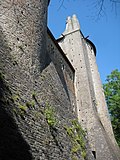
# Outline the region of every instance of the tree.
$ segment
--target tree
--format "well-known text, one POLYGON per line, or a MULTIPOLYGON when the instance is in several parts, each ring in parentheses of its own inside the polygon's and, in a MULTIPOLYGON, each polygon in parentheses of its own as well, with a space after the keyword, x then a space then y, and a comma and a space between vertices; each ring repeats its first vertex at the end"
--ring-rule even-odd
POLYGON ((106 81, 107 83, 103 85, 106 98, 106 103, 107 101, 108 108, 110 115, 113 128, 114 134, 119 146, 120 146, 120 73, 117 69, 113 71, 112 71, 110 75, 108 75, 106 81))
MULTIPOLYGON (((94 12, 93 17, 94 15, 96 20, 97 18, 97 20, 101 18, 102 16, 106 15, 108 6, 109 5, 111 6, 111 10, 114 11, 115 14, 117 14, 118 9, 119 11, 120 4, 120 0, 107 0, 109 1, 103 0, 91 0, 93 1, 88 1, 87 4, 90 4, 90 9, 91 7, 93 11, 94 9, 94 12)), ((64 6, 65 0, 59 0, 60 5, 59 8, 60 9, 62 7, 66 8, 65 4, 64 6)), ((76 1, 82 2, 84 0, 73 0, 76 1)), ((51 1, 52 3, 52 0, 51 1)))

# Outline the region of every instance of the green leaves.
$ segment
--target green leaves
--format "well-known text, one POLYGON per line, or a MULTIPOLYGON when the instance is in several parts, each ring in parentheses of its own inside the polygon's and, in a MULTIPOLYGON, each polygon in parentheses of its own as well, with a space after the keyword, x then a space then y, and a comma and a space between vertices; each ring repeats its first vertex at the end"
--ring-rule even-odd
POLYGON ((113 71, 112 71, 110 75, 107 76, 106 82, 103 86, 106 99, 106 100, 108 107, 111 118, 111 120, 115 137, 117 141, 119 146, 120 146, 120 73, 117 69, 113 71))
POLYGON ((78 152, 81 152, 81 156, 84 158, 86 158, 86 153, 85 138, 85 132, 80 125, 76 119, 75 119, 70 122, 72 122, 72 126, 70 127, 66 126, 64 127, 68 135, 69 136, 72 143, 72 146, 71 151, 73 158, 71 159, 76 159, 75 156, 75 154, 76 156, 78 152))
POLYGON ((55 112, 54 108, 47 103, 46 102, 46 106, 45 113, 44 113, 48 124, 49 124, 50 127, 55 127, 58 121, 57 120, 55 116, 55 112))

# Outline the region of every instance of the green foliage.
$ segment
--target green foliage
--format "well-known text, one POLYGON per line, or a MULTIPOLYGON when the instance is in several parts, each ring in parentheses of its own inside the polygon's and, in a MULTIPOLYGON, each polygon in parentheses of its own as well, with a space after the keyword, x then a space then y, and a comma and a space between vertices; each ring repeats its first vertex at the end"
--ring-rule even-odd
POLYGON ((72 153, 76 153, 81 150, 81 146, 77 143, 76 144, 76 140, 72 147, 71 151, 72 153))
POLYGON ((84 149, 81 153, 82 156, 85 160, 86 156, 86 151, 84 149))
POLYGON ((18 107, 22 112, 26 112, 27 110, 27 106, 19 105, 18 107))
POLYGON ((14 95, 13 97, 12 95, 12 98, 14 102, 19 101, 20 97, 18 95, 14 95))
POLYGON ((5 76, 4 74, 0 72, 0 80, 4 80, 5 76))
POLYGON ((32 109, 35 105, 35 102, 33 101, 29 101, 31 102, 26 102, 26 106, 28 107, 32 107, 32 109))
POLYGON ((67 132, 68 136, 69 136, 72 143, 71 153, 72 153, 76 160, 76 157, 74 155, 75 154, 76 154, 80 151, 83 158, 87 157, 86 156, 86 152, 85 141, 83 140, 85 140, 84 136, 85 138, 85 133, 80 125, 77 120, 72 120, 72 127, 64 127, 67 132))
POLYGON ((54 108, 47 103, 46 102, 46 107, 44 112, 47 122, 50 127, 55 127, 57 123, 57 120, 55 116, 55 112, 54 108))
POLYGON ((113 71, 112 71, 110 75, 107 76, 106 82, 108 82, 103 85, 103 86, 105 94, 106 100, 108 107, 110 115, 113 128, 114 134, 119 146, 120 146, 120 73, 117 69, 113 71))
POLYGON ((77 157, 73 155, 72 158, 72 160, 78 160, 78 158, 77 157))
POLYGON ((74 127, 78 133, 79 134, 83 136, 87 135, 85 133, 85 132, 80 125, 76 119, 75 119, 71 121, 73 122, 72 123, 74 127))
POLYGON ((34 98, 35 100, 36 94, 33 90, 32 94, 32 98, 34 98))
POLYGON ((28 110, 27 106, 26 106, 19 104, 17 109, 15 109, 13 110, 16 115, 20 115, 23 119, 24 117, 24 116, 27 112, 27 108, 28 110))

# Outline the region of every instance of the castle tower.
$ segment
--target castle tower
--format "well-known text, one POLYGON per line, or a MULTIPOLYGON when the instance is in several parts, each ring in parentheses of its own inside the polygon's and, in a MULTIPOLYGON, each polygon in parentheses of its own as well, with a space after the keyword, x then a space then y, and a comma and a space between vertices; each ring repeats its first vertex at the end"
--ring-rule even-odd
POLYGON ((25 70, 30 71, 31 75, 34 72, 38 73, 37 69, 42 69, 44 64, 44 60, 46 49, 46 45, 47 25, 47 10, 48 4, 50 0, 40 0, 42 1, 36 0, 37 1, 32 0, 28 0, 26 1, 22 0, 16 1, 1 1, 0 10, 0 29, 3 34, 4 34, 5 38, 10 50, 10 53, 23 68, 23 70, 25 70), (23 60, 26 65, 25 64, 23 67, 23 60), (40 65, 35 66, 36 63, 40 65), (28 59, 31 58, 30 62, 28 59), (30 66, 26 68, 26 66, 30 66))
POLYGON ((88 54, 89 61, 90 65, 90 67, 92 78, 94 91, 95 97, 95 103, 98 115, 99 115, 100 120, 104 127, 104 128, 109 136, 112 142, 116 145, 116 143, 113 132, 111 123, 110 118, 108 111, 107 104, 106 104, 104 92, 100 78, 100 75, 99 74, 97 65, 96 60, 95 48, 94 45, 90 40, 86 39, 86 46, 88 54))
POLYGON ((83 38, 80 32, 80 26, 78 21, 75 14, 74 14, 72 18, 68 17, 67 20, 66 29, 62 35, 64 35, 64 37, 59 43, 59 44, 65 53, 69 60, 72 64, 75 70, 75 76, 74 80, 76 97, 76 101, 78 118, 79 121, 82 125, 85 130, 87 130, 90 144, 93 152, 94 151, 95 151, 94 129, 95 125, 95 119, 94 115, 92 102, 90 88, 87 68, 85 55, 83 45, 82 38, 83 38))
POLYGON ((107 104, 106 104, 104 92, 100 77, 98 70, 97 64, 96 61, 96 49, 94 45, 90 40, 86 39, 86 47, 88 55, 88 59, 90 67, 92 79, 94 94, 95 99, 94 101, 97 113, 98 120, 100 121, 103 127, 103 128, 107 134, 109 141, 114 149, 115 154, 118 156, 118 160, 120 158, 120 154, 119 156, 120 151, 116 141, 114 135, 111 123, 110 118, 108 111, 107 104))
POLYGON ((67 57, 73 66, 75 70, 75 76, 74 80, 76 99, 77 111, 78 119, 81 124, 88 134, 88 138, 91 149, 91 150, 96 158, 97 156, 97 160, 111 159, 112 160, 119 159, 119 153, 118 155, 119 150, 117 146, 115 141, 109 116, 101 83, 100 79, 95 58, 96 50, 94 44, 89 40, 85 39, 80 30, 80 26, 78 20, 74 14, 71 19, 71 17, 67 17, 66 28, 64 32, 63 32, 62 36, 64 36, 57 40, 59 44, 65 53, 67 57), (112 150, 111 148, 110 150, 109 146, 113 146, 112 150), (111 151, 113 152, 114 149, 114 157, 112 152, 112 154, 111 155, 111 151))

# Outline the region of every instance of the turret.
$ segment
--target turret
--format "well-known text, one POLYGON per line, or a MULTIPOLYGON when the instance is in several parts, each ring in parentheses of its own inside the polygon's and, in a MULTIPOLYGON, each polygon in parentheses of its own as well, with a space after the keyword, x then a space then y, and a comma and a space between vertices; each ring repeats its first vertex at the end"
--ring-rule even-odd
POLYGON ((71 19, 71 17, 67 18, 66 28, 62 35, 63 35, 63 38, 58 39, 59 44, 65 53, 67 57, 73 66, 75 70, 74 84, 75 88, 76 103, 77 107, 76 109, 77 111, 78 119, 84 129, 87 131, 89 144, 91 148, 91 150, 94 156, 97 160, 103 160, 107 159, 114 160, 120 159, 117 157, 118 153, 118 147, 116 144, 109 116, 101 83, 100 78, 97 67, 96 60, 95 62, 96 49, 93 43, 89 40, 85 38, 80 30, 80 26, 78 20, 74 14, 71 19), (113 146, 113 149, 108 147, 113 146), (114 154, 110 152, 113 152, 114 149, 114 154))
POLYGON ((27 69, 32 75, 33 72, 38 73, 37 71, 42 69, 44 66, 45 60, 44 62, 46 51, 46 44, 47 24, 47 14, 48 0, 44 0, 38 1, 40 0, 33 1, 35 0, 19 1, 12 1, 14 2, 8 1, 3 1, 5 0, 1 1, 0 10, 0 26, 5 38, 8 45, 11 50, 10 54, 14 57, 21 67, 25 70, 27 69), (29 62, 27 61, 28 57, 31 59, 29 62), (23 66, 23 61, 27 64, 23 66), (26 69, 26 65, 28 66, 26 69))
POLYGON ((119 149, 116 141, 114 135, 110 119, 110 117, 107 106, 105 99, 104 91, 103 88, 98 69, 96 61, 96 57, 95 57, 96 55, 93 43, 89 40, 86 39, 86 47, 88 55, 88 59, 89 61, 91 73, 93 85, 94 94, 95 98, 95 101, 94 101, 98 116, 99 119, 102 124, 104 129, 108 136, 117 155, 118 152, 119 154, 119 149))
POLYGON ((95 119, 94 114, 93 107, 90 90, 90 86, 88 76, 88 72, 86 64, 86 60, 83 42, 83 37, 80 31, 80 25, 75 15, 73 15, 72 18, 68 17, 66 25, 66 28, 62 35, 64 35, 64 37, 60 42, 59 40, 59 44, 65 53, 67 57, 73 66, 75 70, 75 75, 74 82, 76 99, 77 109, 76 108, 77 111, 78 119, 84 129, 87 130, 89 141, 90 146, 92 151, 95 151, 95 141, 94 137, 95 119))
POLYGON ((65 35, 75 31, 80 30, 80 27, 79 22, 75 14, 71 17, 69 16, 68 15, 66 22, 66 28, 64 32, 63 31, 63 35, 65 35))

